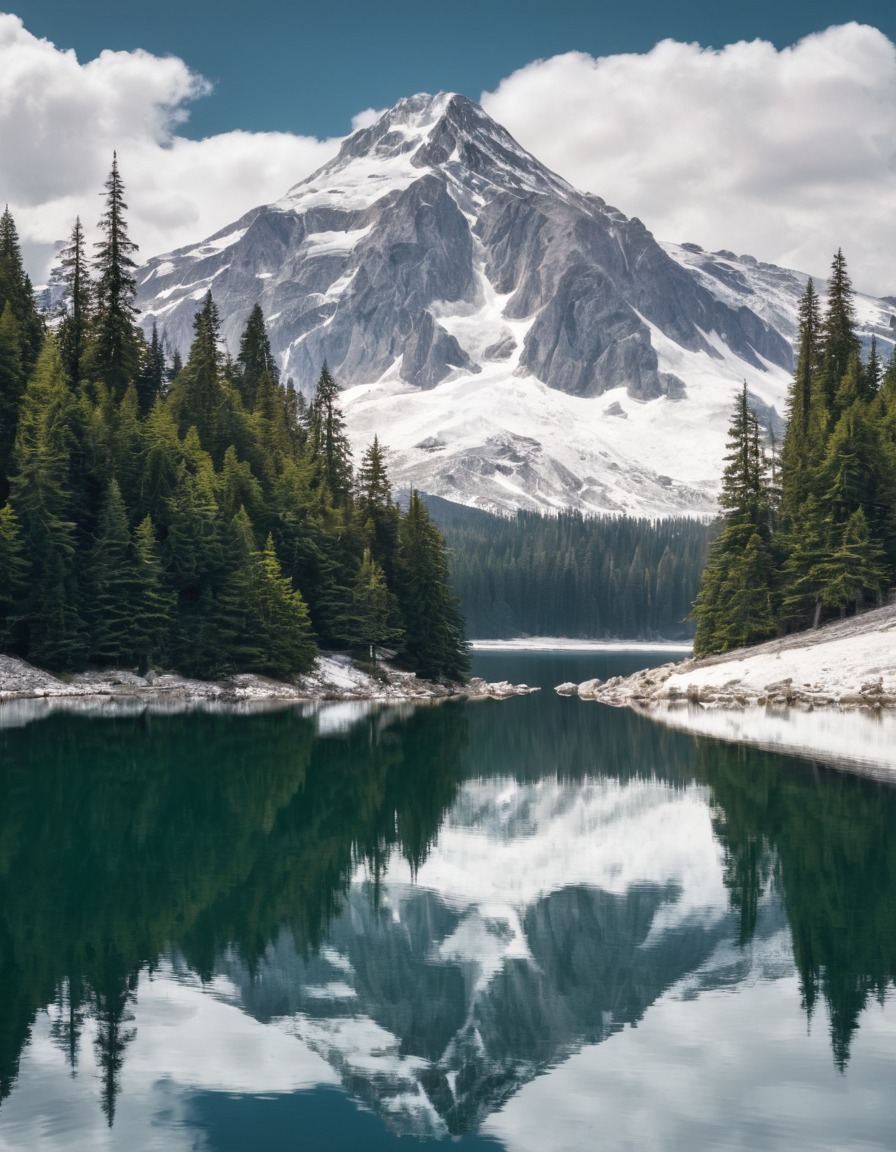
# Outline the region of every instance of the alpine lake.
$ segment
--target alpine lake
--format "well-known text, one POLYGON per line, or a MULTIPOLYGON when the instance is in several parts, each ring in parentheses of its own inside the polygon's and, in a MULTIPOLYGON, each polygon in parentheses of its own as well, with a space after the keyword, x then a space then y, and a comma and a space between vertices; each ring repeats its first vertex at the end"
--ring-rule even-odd
POLYGON ((583 1149, 893 1149, 896 1134, 896 788, 810 763, 677 732, 630 712, 554 695, 554 684, 627 673, 670 656, 641 652, 479 653, 475 674, 543 686, 537 695, 507 700, 384 707, 349 703, 244 713, 50 713, 30 721, 13 705, 0 709, 0 1150, 372 1150, 450 1147, 528 1152, 583 1149))

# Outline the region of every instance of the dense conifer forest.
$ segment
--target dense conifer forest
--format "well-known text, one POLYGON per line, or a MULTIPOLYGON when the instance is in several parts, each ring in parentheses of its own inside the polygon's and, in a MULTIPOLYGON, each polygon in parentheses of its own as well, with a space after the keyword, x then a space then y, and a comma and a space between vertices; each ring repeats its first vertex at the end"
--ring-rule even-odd
POLYGON ((861 358, 850 281, 841 251, 834 259, 824 311, 810 279, 801 303, 799 355, 788 401, 788 425, 779 461, 763 445, 756 417, 748 403, 746 385, 734 406, 721 499, 724 515, 721 530, 710 552, 693 612, 696 622, 695 651, 698 655, 724 651, 768 639, 778 634, 817 626, 825 617, 849 614, 880 603, 896 582, 896 350, 885 368, 873 339, 867 360, 861 358))
POLYGON ((259 306, 249 314, 235 360, 222 351, 217 309, 210 293, 199 303, 187 362, 168 356, 156 329, 147 341, 136 322, 135 246, 128 236, 121 176, 113 162, 95 255, 90 259, 79 219, 55 273, 63 304, 47 323, 38 311, 9 210, 0 217, 0 649, 57 670, 99 665, 163 667, 209 678, 248 670, 285 677, 310 669, 319 644, 363 652, 387 644, 404 664, 428 677, 463 678, 469 668, 463 621, 449 582, 444 542, 416 492, 403 512, 394 501, 377 439, 354 469, 333 379, 325 365, 310 404, 289 380, 281 386, 259 306))
POLYGON ((624 518, 587 519, 575 511, 549 516, 520 511, 513 517, 500 517, 427 496, 432 515, 440 525, 449 548, 453 586, 465 614, 469 637, 564 636, 576 638, 679 639, 693 635, 693 624, 688 620, 705 559, 710 528, 699 522, 682 518, 658 521, 624 518))

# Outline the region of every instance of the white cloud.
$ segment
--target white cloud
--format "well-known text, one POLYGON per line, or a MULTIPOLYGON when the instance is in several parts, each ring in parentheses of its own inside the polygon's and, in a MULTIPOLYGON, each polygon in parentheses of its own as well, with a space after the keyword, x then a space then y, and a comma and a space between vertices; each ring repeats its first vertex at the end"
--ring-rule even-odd
POLYGON ((189 102, 210 92, 210 85, 176 57, 159 58, 143 51, 103 53, 82 65, 73 53, 31 35, 15 15, 0 14, 0 202, 10 203, 29 268, 37 278, 43 277, 54 242, 68 237, 76 214, 91 231, 103 207, 99 198, 116 148, 126 189, 131 237, 139 244, 143 258, 205 237, 257 204, 269 202, 332 156, 340 142, 282 133, 231 132, 196 141, 177 134, 187 116, 189 102))
POLYGON ((645 54, 600 57, 571 53, 532 63, 511 75, 481 100, 485 108, 537 156, 577 186, 600 195, 627 214, 638 215, 661 240, 694 241, 709 249, 725 247, 817 274, 826 274, 833 251, 842 245, 858 288, 882 294, 896 291, 896 46, 875 28, 852 23, 814 34, 783 51, 764 41, 742 42, 717 50, 666 40, 645 54))
POLYGON ((367 128, 373 125, 386 110, 368 107, 355 115, 352 119, 352 132, 367 128))

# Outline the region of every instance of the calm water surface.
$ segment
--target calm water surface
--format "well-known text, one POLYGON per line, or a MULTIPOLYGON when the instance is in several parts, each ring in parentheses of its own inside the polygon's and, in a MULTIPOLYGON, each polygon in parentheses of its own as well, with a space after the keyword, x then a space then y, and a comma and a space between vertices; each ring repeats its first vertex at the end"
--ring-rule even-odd
MULTIPOLYGON (((58 713, 16 727, 16 712, 0 710, 0 1024, 0 1149, 269 1150, 458 1148, 542 1152, 547 1149, 892 1149, 896 1144, 896 790, 804 763, 676 733, 635 715, 545 693, 512 701, 391 709, 341 705, 318 713, 93 717, 58 713)), ((479 654, 476 673, 546 685, 630 671, 668 656, 637 654, 479 654)))

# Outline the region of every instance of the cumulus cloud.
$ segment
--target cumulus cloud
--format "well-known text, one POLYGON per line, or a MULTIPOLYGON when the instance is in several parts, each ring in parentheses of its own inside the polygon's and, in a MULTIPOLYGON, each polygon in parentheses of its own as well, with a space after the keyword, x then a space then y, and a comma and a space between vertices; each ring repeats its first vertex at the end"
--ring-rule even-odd
POLYGON ((144 258, 205 237, 254 206, 276 198, 334 154, 340 141, 279 133, 231 132, 196 141, 177 134, 188 114, 189 102, 209 93, 210 84, 176 57, 160 58, 143 51, 103 52, 95 59, 81 64, 75 55, 29 33, 17 16, 0 13, 0 202, 10 203, 29 268, 38 281, 46 272, 56 241, 67 238, 77 214, 90 232, 102 209, 100 193, 116 149, 125 183, 131 234, 144 258))
POLYGON ((629 215, 638 215, 660 239, 696 242, 711 250, 724 247, 824 276, 835 248, 843 247, 858 289, 881 294, 896 291, 896 47, 882 32, 853 22, 814 34, 781 51, 765 41, 740 42, 718 50, 665 40, 646 53, 599 57, 571 53, 531 63, 482 96, 483 106, 526 147, 576 186, 600 195, 629 215))

